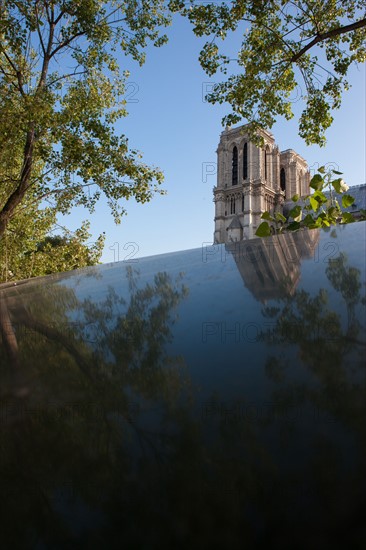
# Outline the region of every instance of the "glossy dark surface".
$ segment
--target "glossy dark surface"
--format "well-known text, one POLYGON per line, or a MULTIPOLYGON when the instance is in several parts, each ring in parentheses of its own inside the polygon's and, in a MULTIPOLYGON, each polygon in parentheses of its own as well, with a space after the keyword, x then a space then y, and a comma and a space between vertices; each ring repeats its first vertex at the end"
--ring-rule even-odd
POLYGON ((241 548, 366 548, 366 481, 365 272, 365 223, 360 222, 327 232, 310 231, 227 246, 222 245, 138 260, 133 263, 123 262, 1 287, 1 365, 0 470, 2 507, 0 541, 3 548, 241 548))

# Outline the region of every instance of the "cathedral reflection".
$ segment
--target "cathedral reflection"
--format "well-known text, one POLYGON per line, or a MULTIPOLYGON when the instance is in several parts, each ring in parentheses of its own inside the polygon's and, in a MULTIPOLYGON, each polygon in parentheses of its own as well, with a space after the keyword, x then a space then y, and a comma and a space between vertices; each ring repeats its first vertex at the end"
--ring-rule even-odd
POLYGON ((319 230, 313 230, 274 236, 270 239, 255 239, 230 243, 225 245, 225 250, 232 254, 244 283, 247 288, 258 301, 263 302, 270 299, 277 299, 294 293, 300 278, 301 268, 301 260, 313 257, 319 241, 319 230))

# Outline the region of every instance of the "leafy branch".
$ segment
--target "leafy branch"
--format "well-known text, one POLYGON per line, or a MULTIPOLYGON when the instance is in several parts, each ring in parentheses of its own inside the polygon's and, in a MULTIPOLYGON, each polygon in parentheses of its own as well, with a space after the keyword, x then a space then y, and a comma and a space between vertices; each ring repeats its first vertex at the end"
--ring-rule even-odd
POLYGON ((297 194, 292 197, 294 205, 289 212, 288 217, 279 212, 275 212, 273 215, 267 211, 263 213, 261 217, 264 221, 258 227, 255 235, 259 237, 264 237, 289 231, 295 231, 304 228, 312 229, 329 227, 333 225, 349 223, 366 219, 366 210, 361 209, 360 216, 356 216, 352 213, 341 210, 353 205, 355 199, 347 192, 349 188, 341 177, 342 173, 335 170, 329 170, 328 173, 323 165, 310 181, 310 187, 314 192, 303 197, 301 197, 297 194), (334 192, 342 195, 342 208, 341 207, 334 192), (339 177, 334 178, 334 175, 339 177))

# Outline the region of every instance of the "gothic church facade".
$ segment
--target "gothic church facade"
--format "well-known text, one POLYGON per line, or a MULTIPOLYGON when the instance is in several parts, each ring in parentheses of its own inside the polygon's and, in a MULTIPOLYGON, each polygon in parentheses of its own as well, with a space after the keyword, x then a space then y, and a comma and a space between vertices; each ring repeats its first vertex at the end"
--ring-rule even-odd
POLYGON ((217 152, 218 158, 217 185, 214 189, 215 215, 215 222, 214 243, 227 243, 255 237, 255 232, 261 221, 262 212, 282 212, 284 202, 291 199, 295 194, 303 196, 309 193, 310 175, 306 161, 291 148, 280 152, 272 134, 264 129, 259 132, 264 141, 264 147, 259 147, 250 142, 245 125, 234 129, 228 128, 222 132, 217 152))

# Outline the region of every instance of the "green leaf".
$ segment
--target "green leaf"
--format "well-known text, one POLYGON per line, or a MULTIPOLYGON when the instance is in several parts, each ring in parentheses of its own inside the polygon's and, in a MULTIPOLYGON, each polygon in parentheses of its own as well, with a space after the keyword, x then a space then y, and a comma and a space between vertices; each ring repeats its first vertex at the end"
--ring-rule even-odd
POLYGON ((309 228, 313 227, 314 225, 314 219, 311 214, 307 214, 303 220, 303 225, 304 225, 309 228))
POLYGON ((324 181, 323 177, 319 174, 315 174, 311 180, 310 183, 310 187, 315 190, 319 190, 323 188, 324 185, 324 181))
POLYGON ((349 188, 350 187, 346 184, 342 178, 338 178, 338 179, 332 181, 331 183, 337 193, 341 193, 346 192, 349 188))
POLYGON ((271 232, 269 224, 265 221, 266 222, 262 222, 258 227, 255 233, 256 236, 261 237, 267 237, 271 235, 271 232))
POLYGON ((312 198, 316 200, 319 204, 323 204, 327 202, 328 200, 327 196, 322 192, 318 190, 312 196, 312 198))
POLYGON ((284 223, 286 222, 286 218, 281 213, 277 212, 275 215, 275 217, 276 221, 280 221, 284 223))
POLYGON ((340 214, 340 209, 336 206, 331 206, 327 211, 328 216, 336 220, 340 214))
POLYGON ((314 224, 316 228, 318 228, 322 227, 322 219, 323 218, 320 217, 316 218, 316 219, 314 224))
POLYGON ((299 222, 295 221, 289 224, 288 229, 290 231, 294 231, 300 229, 301 226, 299 222))
POLYGON ((354 202, 355 198, 348 194, 346 194, 342 196, 342 206, 346 208, 347 207, 351 206, 354 202))
POLYGON ((351 213, 345 212, 342 216, 342 223, 352 223, 356 221, 355 217, 351 213))
POLYGON ((270 221, 274 221, 274 219, 269 213, 269 212, 265 211, 267 212, 265 212, 261 215, 261 219, 267 220, 270 221))
POLYGON ((300 197, 299 194, 295 194, 292 198, 291 200, 294 202, 297 202, 298 201, 300 197))
POLYGON ((321 174, 325 174, 326 172, 325 166, 320 166, 322 167, 318 168, 318 172, 321 174))
POLYGON ((301 221, 302 215, 302 211, 300 206, 299 205, 295 207, 289 212, 289 216, 291 217, 297 222, 301 221))
POLYGON ((332 174, 333 173, 337 175, 343 175, 343 173, 336 170, 332 170, 332 174))
POLYGON ((321 205, 321 202, 317 200, 312 196, 309 198, 310 204, 314 212, 317 212, 319 209, 321 205))

